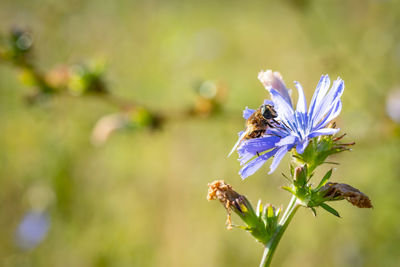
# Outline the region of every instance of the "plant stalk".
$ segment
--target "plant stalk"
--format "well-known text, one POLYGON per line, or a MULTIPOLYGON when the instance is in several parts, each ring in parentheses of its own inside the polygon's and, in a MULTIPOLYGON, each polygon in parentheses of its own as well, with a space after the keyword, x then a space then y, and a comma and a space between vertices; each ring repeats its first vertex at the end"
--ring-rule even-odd
POLYGON ((281 238, 293 217, 300 206, 297 202, 297 198, 293 195, 283 215, 275 232, 271 238, 266 245, 265 248, 262 260, 260 264, 260 267, 266 267, 270 266, 272 259, 272 258, 281 238))

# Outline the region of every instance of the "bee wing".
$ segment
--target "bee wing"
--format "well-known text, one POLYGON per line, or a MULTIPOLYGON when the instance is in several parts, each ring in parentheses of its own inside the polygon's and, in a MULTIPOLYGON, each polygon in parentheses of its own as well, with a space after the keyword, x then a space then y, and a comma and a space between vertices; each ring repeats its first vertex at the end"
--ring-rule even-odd
POLYGON ((227 157, 229 157, 236 149, 240 144, 242 140, 243 140, 246 135, 246 131, 243 131, 240 135, 237 142, 235 144, 230 152, 227 157))

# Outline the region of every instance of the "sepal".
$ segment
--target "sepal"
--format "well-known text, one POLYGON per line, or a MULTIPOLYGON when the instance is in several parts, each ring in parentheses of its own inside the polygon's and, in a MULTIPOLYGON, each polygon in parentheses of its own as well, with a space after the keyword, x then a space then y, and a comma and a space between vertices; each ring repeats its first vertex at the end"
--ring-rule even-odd
POLYGON ((333 208, 327 204, 326 203, 322 203, 320 204, 321 208, 322 208, 332 214, 335 215, 335 216, 340 218, 340 216, 338 212, 333 208))
POLYGON ((330 178, 332 174, 332 169, 330 169, 324 176, 321 180, 319 184, 315 189, 316 191, 320 190, 320 188, 326 184, 330 178))
MULTIPOLYGON (((311 174, 315 169, 315 168, 324 163, 333 163, 331 162, 327 162, 326 160, 328 156, 341 152, 351 150, 351 146, 355 144, 354 142, 350 143, 338 143, 345 135, 344 133, 342 136, 336 137, 332 135, 326 135, 312 138, 306 148, 302 154, 297 153, 296 149, 292 149, 293 161, 298 165, 302 165, 307 164, 311 174)), ((329 127, 334 128, 336 124, 333 124, 329 127)))
POLYGON ((311 193, 311 189, 309 185, 308 186, 308 182, 311 176, 309 173, 308 168, 306 164, 304 164, 304 165, 296 167, 292 172, 293 178, 292 177, 293 182, 291 186, 282 186, 281 188, 289 192, 295 196, 300 204, 307 207, 310 200, 311 193))

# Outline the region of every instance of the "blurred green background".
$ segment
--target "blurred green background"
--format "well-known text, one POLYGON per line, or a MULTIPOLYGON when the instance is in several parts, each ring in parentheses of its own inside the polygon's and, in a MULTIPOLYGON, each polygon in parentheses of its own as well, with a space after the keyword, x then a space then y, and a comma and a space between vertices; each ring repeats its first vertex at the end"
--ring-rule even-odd
POLYGON ((309 100, 321 74, 328 73, 333 81, 338 76, 344 79, 346 87, 343 99, 343 111, 336 124, 347 134, 346 141, 356 141, 356 145, 351 153, 341 153, 332 160, 342 163, 334 173, 332 181, 349 183, 369 195, 374 205, 372 210, 357 209, 346 202, 333 203, 343 218, 337 218, 321 210, 315 219, 307 209, 300 209, 282 240, 273 262, 273 266, 398 266, 400 259, 400 205, 398 198, 400 187, 400 126, 385 113, 388 94, 400 86, 400 3, 396 1, 361 0, 319 1, 296 0, 290 1, 104 1, 8 0, 0 2, 0 31, 6 33, 14 25, 28 28, 32 32, 37 65, 46 71, 59 64, 71 64, 98 57, 107 61, 106 81, 115 95, 130 100, 136 100, 164 113, 189 107, 195 100, 193 87, 198 81, 207 80, 223 83, 229 89, 222 113, 205 119, 195 118, 168 122, 161 131, 127 131, 114 135, 104 146, 95 147, 90 142, 91 131, 99 117, 117 111, 114 107, 95 98, 56 97, 38 105, 27 106, 22 97, 32 89, 20 83, 17 71, 9 65, 0 66, 0 266, 8 266, 258 266, 264 248, 241 230, 225 230, 226 213, 219 203, 206 201, 207 183, 215 179, 223 179, 255 203, 258 199, 278 205, 287 205, 290 195, 278 187, 285 182, 280 172, 288 172, 288 155, 273 175, 266 175, 267 166, 243 182, 237 174, 240 167, 235 157, 225 158, 244 123, 240 115, 244 106, 257 107, 267 95, 256 75, 261 69, 280 70, 289 88, 294 80, 301 82, 309 100), (49 231, 41 243, 31 249, 21 249, 16 239, 16 232, 25 215, 39 205, 46 205, 50 224, 49 231))

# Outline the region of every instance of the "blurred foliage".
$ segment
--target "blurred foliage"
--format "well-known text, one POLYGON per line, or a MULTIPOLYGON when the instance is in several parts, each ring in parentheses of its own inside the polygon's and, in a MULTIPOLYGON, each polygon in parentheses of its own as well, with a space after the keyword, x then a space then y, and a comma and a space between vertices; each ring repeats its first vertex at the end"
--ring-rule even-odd
MULTIPOLYGON (((73 96, 96 95, 101 99, 110 103, 116 106, 120 109, 119 113, 104 116, 99 120, 94 129, 92 135, 92 142, 96 145, 100 145, 104 143, 114 131, 122 129, 140 129, 149 128, 153 130, 160 128, 162 123, 167 119, 177 119, 170 115, 160 115, 161 111, 156 112, 132 102, 117 98, 110 93, 104 80, 104 71, 105 67, 104 63, 96 62, 89 65, 85 64, 77 64, 70 67, 66 66, 59 66, 51 70, 47 73, 42 74, 34 62, 32 49, 33 41, 30 33, 15 27, 10 32, 8 36, 0 36, 0 58, 1 62, 9 62, 20 70, 20 78, 21 82, 28 86, 32 86, 35 90, 27 97, 28 103, 34 104, 52 96, 60 94, 68 94, 73 96)), ((204 81, 194 87, 198 98, 193 107, 185 111, 180 111, 179 118, 185 118, 189 116, 196 117, 208 117, 221 111, 221 101, 226 92, 226 88, 217 85, 211 81, 204 81)))
MULTIPOLYGON (((351 153, 341 153, 340 166, 334 176, 349 182, 370 196, 375 208, 371 211, 357 210, 344 203, 331 204, 341 213, 342 220, 321 212, 316 219, 304 209, 298 212, 281 243, 274 260, 275 266, 295 266, 300 262, 305 266, 398 266, 400 233, 398 225, 400 204, 397 198, 400 181, 400 126, 386 115, 387 94, 399 87, 400 51, 400 3, 388 0, 290 1, 122 1, 33 1, 20 0, 0 2, 1 60, 14 64, 0 64, 0 202, 0 266, 257 266, 263 249, 244 233, 224 229, 225 213, 216 205, 211 205, 205 200, 208 182, 216 178, 224 179, 254 202, 257 195, 276 203, 286 204, 289 193, 277 190, 283 179, 278 172, 267 177, 265 169, 243 182, 237 174, 239 166, 235 158, 225 158, 237 138, 236 132, 242 128, 241 110, 246 106, 257 107, 267 94, 257 79, 257 71, 268 68, 280 71, 290 88, 293 80, 299 80, 310 96, 321 74, 328 73, 333 80, 339 74, 346 83, 342 113, 336 125, 347 133, 346 141, 357 143, 351 153), (171 116, 159 131, 127 131, 115 136, 102 146, 92 146, 94 130, 105 116, 114 116, 114 125, 134 117, 131 128, 171 116), (18 233, 26 214, 46 214, 50 224, 35 220, 49 227, 47 234, 36 247, 29 249, 18 247, 18 233), (91 58, 107 58, 107 72, 101 60, 97 63, 75 64, 91 58), (208 102, 207 97, 216 95, 214 86, 230 90, 208 102), (210 103, 218 109, 225 106, 218 116, 208 116, 210 103), (20 97, 25 95, 36 104, 28 106, 20 97), (24 28, 6 34, 15 24, 24 28), (25 85, 15 78, 18 73, 25 85)), ((287 170, 287 165, 281 164, 281 170, 287 170)))

